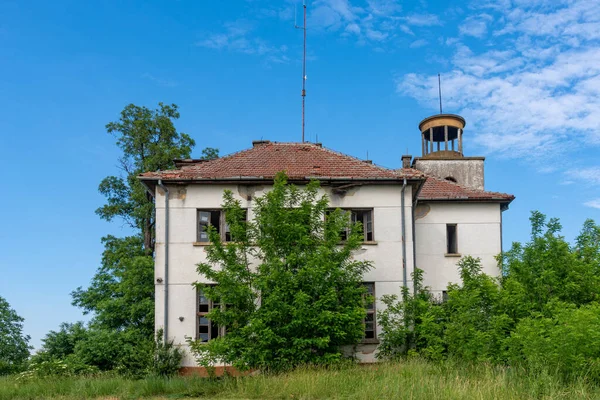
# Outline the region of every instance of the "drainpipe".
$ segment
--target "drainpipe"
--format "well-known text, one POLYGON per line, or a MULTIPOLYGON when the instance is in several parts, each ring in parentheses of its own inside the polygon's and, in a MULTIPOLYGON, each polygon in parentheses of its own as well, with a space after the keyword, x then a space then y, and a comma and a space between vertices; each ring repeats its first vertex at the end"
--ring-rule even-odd
POLYGON ((164 265, 164 322, 163 331, 164 343, 167 343, 168 339, 168 286, 169 282, 168 278, 169 270, 169 205, 169 191, 167 187, 163 184, 162 180, 158 180, 158 185, 165 193, 165 251, 164 258, 165 256, 164 265))
POLYGON ((406 257, 406 237, 405 214, 405 191, 407 184, 406 178, 404 178, 403 183, 401 194, 401 218, 402 240, 402 254, 403 276, 403 287, 407 289, 407 280, 406 257))

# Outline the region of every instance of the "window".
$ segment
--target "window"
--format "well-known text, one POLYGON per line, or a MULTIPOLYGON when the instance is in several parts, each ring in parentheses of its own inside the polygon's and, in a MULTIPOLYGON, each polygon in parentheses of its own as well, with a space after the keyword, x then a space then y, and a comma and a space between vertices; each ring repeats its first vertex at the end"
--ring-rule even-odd
MULTIPOLYGON (((228 224, 226 223, 225 214, 222 210, 216 209, 209 210, 207 209, 199 209, 197 212, 197 242, 209 242, 208 231, 208 226, 214 226, 221 237, 221 241, 228 242, 232 240, 228 224)), ((247 219, 247 211, 244 210, 246 217, 247 219)))
MULTIPOLYGON (((363 227, 363 241, 367 242, 374 241, 373 216, 373 209, 343 209, 344 212, 347 213, 348 217, 353 224, 357 222, 361 222, 363 227)), ((349 232, 349 228, 340 232, 341 240, 343 241, 347 239, 349 232)))
POLYGON ((372 283, 363 283, 363 284, 367 290, 366 296, 368 303, 366 303, 366 311, 367 313, 364 322, 364 340, 372 340, 376 339, 376 331, 375 298, 375 284, 371 282, 372 283))
POLYGON ((458 254, 457 245, 457 225, 455 224, 447 224, 446 227, 447 250, 447 254, 458 254))
POLYGON ((199 288, 197 292, 198 294, 197 321, 198 321, 197 326, 198 326, 197 337, 202 342, 207 342, 210 340, 225 334, 225 328, 219 326, 206 317, 207 314, 215 308, 223 307, 218 300, 209 300, 199 288))
POLYGON ((448 301, 448 292, 445 290, 443 290, 442 293, 442 302, 444 302, 448 301))

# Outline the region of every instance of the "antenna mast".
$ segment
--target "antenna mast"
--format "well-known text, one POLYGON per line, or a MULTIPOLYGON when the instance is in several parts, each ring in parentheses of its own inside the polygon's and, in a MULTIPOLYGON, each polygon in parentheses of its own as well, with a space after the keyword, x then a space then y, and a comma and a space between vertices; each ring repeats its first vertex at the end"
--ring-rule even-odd
POLYGON ((438 81, 439 95, 440 113, 440 114, 444 113, 442 111, 442 101, 441 84, 441 78, 439 72, 438 75, 438 81))
POLYGON ((306 17, 307 11, 306 0, 303 0, 303 26, 299 26, 295 24, 295 28, 303 30, 303 56, 302 79, 302 90, 301 94, 302 98, 302 143, 306 142, 305 141, 305 108, 306 86, 306 17))

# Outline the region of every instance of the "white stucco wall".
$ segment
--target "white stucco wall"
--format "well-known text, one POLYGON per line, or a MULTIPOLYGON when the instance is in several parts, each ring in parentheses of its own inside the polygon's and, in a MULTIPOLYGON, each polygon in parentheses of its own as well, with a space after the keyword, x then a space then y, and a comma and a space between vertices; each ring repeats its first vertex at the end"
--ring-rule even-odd
POLYGON ((470 255, 481 258, 483 271, 487 274, 499 277, 500 271, 494 257, 501 252, 501 216, 500 205, 496 203, 438 202, 426 203, 420 202, 416 210, 417 214, 426 214, 421 218, 416 219, 415 224, 416 252, 416 266, 425 271, 424 282, 436 295, 440 295, 450 282, 455 283, 460 283, 460 278, 457 266, 460 257, 450 257, 446 255, 446 224, 457 224, 457 235, 458 253, 462 256, 470 255))
MULTIPOLYGON (((169 287, 169 337, 185 347, 185 337, 196 337, 196 293, 191 284, 201 279, 196 270, 196 264, 205 260, 206 254, 203 246, 195 246, 196 234, 196 209, 201 208, 221 208, 223 190, 230 189, 248 210, 249 218, 253 216, 252 212, 253 202, 247 200, 247 194, 252 194, 253 198, 262 194, 270 188, 255 186, 251 187, 234 185, 190 185, 186 186, 168 186, 170 191, 169 287)), ((401 185, 366 185, 350 189, 344 196, 332 194, 330 188, 324 187, 320 191, 329 196, 331 207, 350 208, 374 208, 374 232, 375 244, 363 245, 355 255, 357 259, 371 260, 375 267, 364 275, 364 282, 375 282, 376 298, 386 294, 399 294, 402 281, 401 189, 401 185)), ((155 259, 156 309, 155 317, 157 330, 163 326, 164 316, 164 284, 156 281, 159 277, 164 279, 164 268, 165 246, 164 240, 165 222, 165 197, 163 191, 157 188, 156 195, 156 246, 155 259)), ((406 250, 408 285, 412 287, 410 276, 413 270, 412 216, 412 187, 407 186, 405 194, 406 250)), ((356 356, 363 361, 374 361, 374 345, 366 345, 357 347, 356 356)), ((194 361, 188 353, 183 363, 184 366, 196 366, 194 361)), ((376 309, 380 311, 384 305, 377 301, 376 309)))

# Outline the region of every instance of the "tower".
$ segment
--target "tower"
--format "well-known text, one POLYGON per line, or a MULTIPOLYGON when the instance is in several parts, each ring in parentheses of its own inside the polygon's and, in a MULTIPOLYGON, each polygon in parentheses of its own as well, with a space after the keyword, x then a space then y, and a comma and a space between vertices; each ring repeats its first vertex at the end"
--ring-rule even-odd
POLYGON ((466 187, 479 190, 484 190, 484 157, 465 157, 463 151, 463 132, 467 122, 461 116, 452 114, 439 114, 426 118, 419 123, 422 145, 422 156, 414 158, 413 167, 435 177, 454 182, 466 187))

